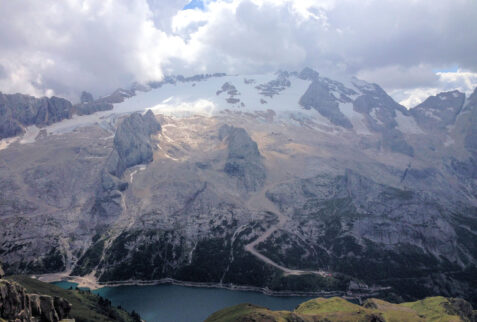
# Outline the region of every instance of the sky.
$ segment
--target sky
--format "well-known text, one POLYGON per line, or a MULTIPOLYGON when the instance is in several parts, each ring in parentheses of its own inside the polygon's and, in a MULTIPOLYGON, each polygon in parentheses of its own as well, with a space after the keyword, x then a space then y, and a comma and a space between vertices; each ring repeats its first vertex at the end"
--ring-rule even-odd
POLYGON ((428 96, 443 91, 457 89, 469 93, 477 86, 477 36, 477 1, 473 0, 203 0, 41 0, 17 0, 13 1, 0 1, 0 91, 7 93, 21 92, 37 96, 56 95, 77 101, 81 90, 91 91, 95 96, 105 95, 120 87, 127 87, 136 82, 143 83, 173 74, 192 75, 200 73, 226 72, 232 74, 266 73, 281 70, 299 70, 308 65, 324 75, 349 74, 380 85, 399 102, 408 107, 413 107, 428 96))

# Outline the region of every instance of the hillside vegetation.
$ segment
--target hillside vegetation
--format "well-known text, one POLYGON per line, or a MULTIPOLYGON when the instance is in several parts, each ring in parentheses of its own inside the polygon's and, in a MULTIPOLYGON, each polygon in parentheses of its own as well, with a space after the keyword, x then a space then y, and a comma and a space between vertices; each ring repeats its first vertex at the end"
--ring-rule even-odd
POLYGON ((293 311, 272 311, 266 308, 250 304, 242 304, 226 308, 211 315, 205 322, 248 321, 292 321, 296 322, 309 321, 399 321, 477 321, 477 313, 468 302, 461 299, 438 297, 430 297, 420 301, 396 304, 377 299, 369 299, 361 305, 354 304, 338 297, 331 298, 318 298, 302 303, 293 311))

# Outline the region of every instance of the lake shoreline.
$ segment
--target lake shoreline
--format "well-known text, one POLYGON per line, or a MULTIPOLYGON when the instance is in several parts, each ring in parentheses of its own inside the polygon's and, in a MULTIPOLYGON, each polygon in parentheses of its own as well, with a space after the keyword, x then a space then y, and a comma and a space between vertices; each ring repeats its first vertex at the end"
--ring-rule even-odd
POLYGON ((301 292, 297 291, 276 291, 272 290, 267 287, 261 287, 246 285, 225 284, 219 283, 195 282, 178 280, 170 278, 164 278, 159 280, 145 281, 139 280, 117 281, 112 282, 100 283, 102 287, 134 286, 168 285, 172 285, 202 288, 210 288, 225 289, 235 291, 249 291, 256 292, 271 296, 280 296, 287 297, 291 296, 298 297, 321 296, 327 297, 338 296, 344 296, 344 292, 338 291, 301 292))
POLYGON ((358 296, 341 291, 317 291, 313 292, 287 291, 278 291, 272 290, 267 287, 260 287, 248 285, 242 285, 215 283, 186 281, 178 280, 171 278, 165 278, 157 280, 130 280, 122 281, 100 282, 91 274, 86 276, 70 276, 68 271, 62 273, 58 273, 30 276, 45 282, 51 283, 54 282, 65 281, 78 284, 79 288, 88 288, 91 290, 95 290, 106 287, 133 286, 173 285, 200 288, 210 288, 225 289, 235 291, 249 291, 256 292, 271 296, 284 297, 308 297, 312 296, 319 297, 330 297, 337 296, 347 298, 358 298, 358 296))

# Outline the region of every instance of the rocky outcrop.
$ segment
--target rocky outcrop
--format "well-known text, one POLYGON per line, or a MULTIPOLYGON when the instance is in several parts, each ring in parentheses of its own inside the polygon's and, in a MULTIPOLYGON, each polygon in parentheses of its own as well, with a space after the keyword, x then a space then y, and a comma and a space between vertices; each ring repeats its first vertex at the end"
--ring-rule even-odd
POLYGON ((80 104, 75 105, 75 110, 76 114, 81 115, 88 115, 100 111, 112 110, 114 105, 109 102, 102 100, 104 99, 95 100, 92 94, 84 91, 81 95, 80 100, 80 104))
POLYGON ((91 93, 84 91, 81 94, 80 98, 80 102, 83 104, 85 104, 90 103, 94 101, 93 95, 91 93))
POLYGON ((280 72, 278 73, 277 74, 277 78, 266 83, 265 84, 261 84, 255 87, 259 91, 260 95, 261 95, 272 98, 275 95, 279 95, 282 91, 291 86, 291 83, 289 79, 289 73, 287 72, 280 72))
POLYGON ((230 104, 235 104, 240 102, 240 99, 239 99, 235 97, 241 94, 239 93, 234 85, 227 82, 222 85, 222 87, 216 93, 217 97, 218 96, 223 93, 224 93, 228 94, 228 98, 226 98, 226 101, 230 104))
POLYGON ((19 321, 35 321, 56 322, 61 320, 67 318, 71 308, 71 304, 63 298, 50 296, 46 295, 30 294, 20 285, 14 282, 5 280, 0 280, 0 318, 8 320, 19 321))
POLYGON ((129 90, 120 88, 118 89, 108 96, 96 100, 97 103, 103 103, 114 104, 123 102, 126 99, 135 96, 135 91, 133 90, 129 90))
POLYGON ((31 96, 20 94, 4 94, 0 93, 0 139, 15 136, 24 132, 23 127, 33 125, 40 127, 52 124, 67 118, 71 118, 74 109, 71 103, 64 99, 56 97, 46 98, 48 97, 36 98, 31 96))
POLYGON ((114 138, 113 150, 107 160, 101 175, 101 181, 96 201, 93 207, 93 213, 108 217, 121 214, 121 202, 122 192, 127 189, 128 183, 122 180, 122 176, 125 170, 136 165, 150 163, 153 159, 153 147, 150 136, 162 130, 151 110, 149 110, 143 115, 137 112, 132 114, 123 120, 117 129, 114 138))
MULTIPOLYGON (((327 83, 320 80, 319 78, 313 80, 309 87, 300 99, 299 104, 306 109, 316 109, 320 114, 329 119, 331 123, 344 128, 349 129, 353 128, 353 125, 339 109, 339 99, 332 95, 331 90, 327 83)), ((302 72, 305 77, 316 77, 308 72, 302 72)))
POLYGON ((130 167, 137 165, 152 162, 153 150, 150 136, 162 130, 161 127, 150 109, 143 115, 137 112, 132 114, 122 121, 116 131, 114 139, 114 149, 107 162, 106 168, 110 174, 120 178, 125 170, 130 167))
POLYGON ((465 95, 457 90, 455 91, 439 93, 437 96, 431 96, 423 102, 410 110, 411 115, 415 118, 416 122, 424 129, 429 131, 442 130, 447 126, 455 123, 457 116, 461 111, 465 101, 465 95))
POLYGON ((360 90, 361 95, 356 98, 353 103, 353 109, 357 112, 361 113, 365 118, 366 125, 370 131, 380 133, 381 135, 381 145, 386 150, 411 156, 414 154, 414 148, 406 141, 402 132, 397 128, 398 124, 396 120, 397 112, 405 116, 410 115, 405 107, 397 103, 379 86, 375 84, 371 84, 353 78, 353 84, 360 90))
POLYGON ((219 139, 227 141, 228 149, 228 155, 224 170, 229 176, 237 178, 238 182, 238 185, 248 191, 255 191, 265 183, 266 173, 257 144, 250 137, 246 131, 242 128, 237 128, 232 126, 224 125, 219 130, 219 139))
POLYGON ((405 154, 411 156, 414 154, 414 149, 406 140, 402 132, 397 128, 396 113, 398 111, 407 117, 409 114, 406 108, 395 102, 382 88, 375 84, 371 84, 356 78, 352 79, 351 83, 356 90, 347 87, 341 83, 324 77, 320 77, 319 73, 309 68, 306 68, 297 75, 300 79, 312 81, 307 90, 300 99, 299 104, 306 109, 315 109, 323 116, 327 118, 331 123, 349 130, 353 129, 353 125, 346 115, 344 115, 340 108, 340 104, 352 103, 354 111, 362 114, 364 118, 365 124, 371 132, 379 133, 381 137, 378 147, 388 151, 405 154))
POLYGON ((99 111, 103 111, 112 110, 114 106, 110 103, 98 101, 92 101, 94 102, 82 103, 75 106, 76 113, 79 115, 87 115, 92 114, 99 111))
POLYGON ((470 152, 474 154, 477 159, 477 87, 472 94, 468 99, 468 102, 465 107, 465 111, 469 113, 469 118, 464 140, 465 146, 470 152))
POLYGON ((312 69, 308 67, 305 67, 298 75, 299 78, 303 80, 317 81, 319 78, 319 73, 312 69))

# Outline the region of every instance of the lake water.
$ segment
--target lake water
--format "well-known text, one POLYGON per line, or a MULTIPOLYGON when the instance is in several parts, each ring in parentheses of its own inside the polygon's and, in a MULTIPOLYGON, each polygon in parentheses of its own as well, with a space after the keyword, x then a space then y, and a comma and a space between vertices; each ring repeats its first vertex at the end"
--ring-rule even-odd
MULTIPOLYGON (((163 321, 186 322, 202 321, 215 312, 225 307, 242 303, 251 303, 269 308, 273 310, 292 310, 299 304, 309 299, 308 297, 278 297, 265 295, 257 292, 241 291, 234 291, 222 289, 189 287, 172 285, 156 285, 152 286, 129 286, 109 287, 101 288, 93 292, 109 299, 115 305, 120 305, 128 311, 134 310, 140 314, 142 318, 149 322, 159 322, 163 321)), ((69 282, 57 282, 56 285, 65 288, 77 285, 69 282)))

